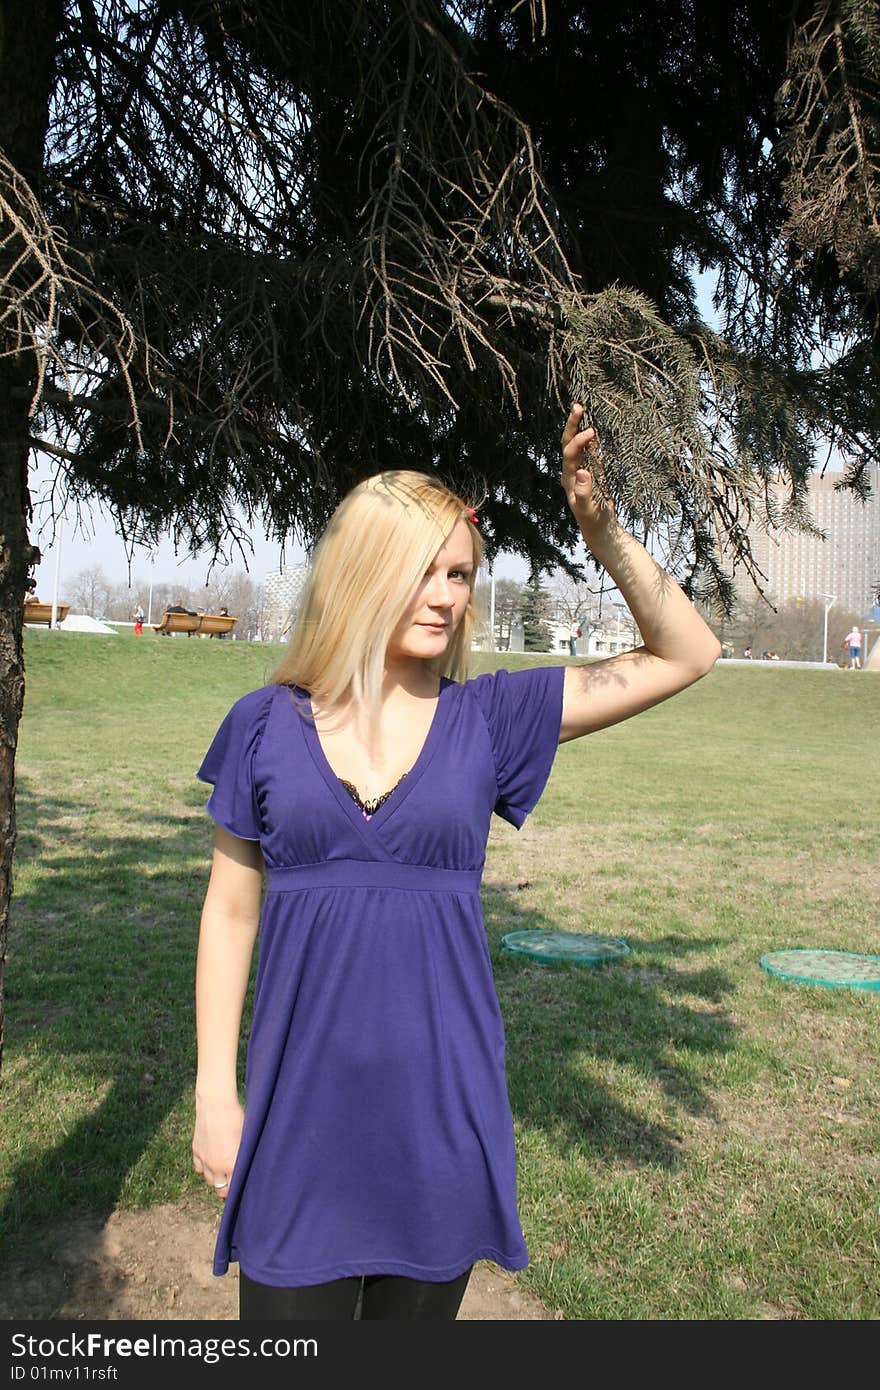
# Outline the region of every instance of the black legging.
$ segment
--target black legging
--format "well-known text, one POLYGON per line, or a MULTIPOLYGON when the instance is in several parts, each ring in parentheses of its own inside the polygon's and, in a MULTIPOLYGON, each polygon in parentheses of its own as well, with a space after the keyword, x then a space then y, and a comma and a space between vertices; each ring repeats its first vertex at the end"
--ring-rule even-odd
POLYGON ((318 1285, 287 1288, 259 1284, 240 1272, 240 1321, 257 1321, 368 1320, 455 1320, 471 1273, 469 1269, 454 1280, 442 1283, 417 1281, 404 1277, 380 1274, 340 1279, 318 1285))

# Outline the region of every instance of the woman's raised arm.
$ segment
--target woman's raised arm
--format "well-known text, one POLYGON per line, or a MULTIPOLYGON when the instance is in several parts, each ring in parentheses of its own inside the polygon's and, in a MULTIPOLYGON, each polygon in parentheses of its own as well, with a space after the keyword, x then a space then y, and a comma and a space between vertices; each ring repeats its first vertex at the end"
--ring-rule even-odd
POLYGON ((560 742, 568 741, 625 719, 672 696, 708 673, 721 653, 720 643, 675 580, 656 563, 642 545, 618 524, 611 500, 601 498, 589 470, 583 466, 583 451, 598 451, 595 430, 584 426, 582 405, 573 405, 562 439, 562 485, 589 551, 604 568, 626 602, 643 638, 641 647, 592 664, 566 669, 560 742))

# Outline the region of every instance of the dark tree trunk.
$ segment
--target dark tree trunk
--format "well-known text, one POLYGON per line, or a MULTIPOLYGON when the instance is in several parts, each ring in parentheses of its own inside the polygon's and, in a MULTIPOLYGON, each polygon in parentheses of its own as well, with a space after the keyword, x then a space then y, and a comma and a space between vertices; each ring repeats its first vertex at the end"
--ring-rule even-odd
MULTIPOLYGON (((15 752, 24 696, 23 620, 22 612, 27 572, 34 555, 28 536, 30 509, 27 481, 28 452, 28 404, 35 377, 33 354, 17 352, 13 326, 9 329, 0 328, 0 1059, 2 1063, 3 1023, 2 977, 12 885, 12 864, 15 845, 15 752)), ((34 188, 39 186, 51 90, 54 46, 61 15, 61 0, 39 0, 23 5, 20 0, 0 0, 0 149, 34 188)), ((8 266, 0 258, 0 277, 8 266)))

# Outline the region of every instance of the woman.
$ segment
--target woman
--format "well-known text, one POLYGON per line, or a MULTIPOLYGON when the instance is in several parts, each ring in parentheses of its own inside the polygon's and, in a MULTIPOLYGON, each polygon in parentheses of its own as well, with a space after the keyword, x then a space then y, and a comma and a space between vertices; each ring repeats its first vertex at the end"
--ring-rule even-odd
POLYGON ((562 485, 589 549, 616 583, 645 641, 642 647, 595 665, 541 667, 466 680, 474 581, 482 549, 473 511, 454 494, 420 473, 391 472, 368 479, 343 499, 318 547, 291 646, 272 684, 239 699, 224 720, 198 775, 215 786, 207 807, 217 823, 212 872, 202 915, 196 987, 198 1056, 194 1166, 226 1201, 214 1262, 216 1274, 239 1261, 241 1318, 365 1319, 455 1319, 473 1263, 486 1258, 514 1271, 528 1262, 516 1209, 514 1133, 505 1084, 504 1035, 482 924, 479 884, 492 811, 519 827, 540 798, 558 744, 622 720, 676 693, 710 671, 720 645, 677 585, 621 526, 582 462, 597 441, 574 405, 563 434, 562 485), (236 1061, 242 1007, 259 924, 260 949, 243 1110, 237 1096, 236 1061))
POLYGON ((858 626, 854 624, 852 628, 845 638, 844 642, 848 648, 849 656, 849 669, 861 669, 861 658, 862 635, 858 626))

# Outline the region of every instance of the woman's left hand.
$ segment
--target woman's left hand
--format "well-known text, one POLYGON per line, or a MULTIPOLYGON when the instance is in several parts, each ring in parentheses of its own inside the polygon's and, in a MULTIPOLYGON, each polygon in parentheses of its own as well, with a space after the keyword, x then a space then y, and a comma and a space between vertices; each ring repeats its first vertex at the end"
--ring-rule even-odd
POLYGON ((594 474, 584 463, 584 453, 590 454, 594 471, 599 460, 599 444, 595 428, 585 425, 583 405, 576 403, 572 406, 562 437, 562 484, 569 504, 583 532, 594 531, 615 520, 614 507, 609 497, 603 494, 595 479, 594 474))

